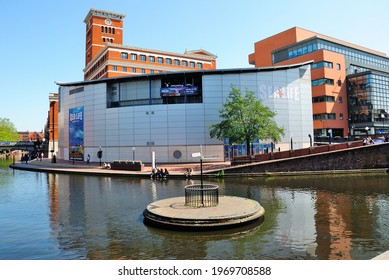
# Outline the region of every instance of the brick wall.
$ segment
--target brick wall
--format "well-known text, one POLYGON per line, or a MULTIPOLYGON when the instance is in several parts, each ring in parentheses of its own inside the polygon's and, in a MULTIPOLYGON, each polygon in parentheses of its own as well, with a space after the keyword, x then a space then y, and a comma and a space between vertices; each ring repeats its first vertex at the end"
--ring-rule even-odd
MULTIPOLYGON (((307 151, 302 152, 298 150, 293 151, 294 157, 285 158, 262 162, 244 164, 244 165, 232 167, 224 170, 224 173, 251 173, 274 172, 312 171, 331 170, 373 169, 376 168, 389 168, 389 143, 382 144, 379 144, 341 149, 341 146, 337 145, 332 145, 318 147, 315 147, 316 152, 321 150, 321 153, 312 153, 307 155, 295 156, 297 154, 303 154, 307 151)), ((313 150, 315 148, 307 148, 313 150)))

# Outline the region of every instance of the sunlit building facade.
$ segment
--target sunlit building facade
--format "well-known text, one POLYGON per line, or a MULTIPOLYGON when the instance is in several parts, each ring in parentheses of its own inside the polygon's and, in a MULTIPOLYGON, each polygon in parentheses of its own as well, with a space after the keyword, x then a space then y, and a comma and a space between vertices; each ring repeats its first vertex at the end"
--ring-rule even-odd
MULTIPOLYGON (((193 158, 192 154, 202 151, 204 156, 212 156, 215 160, 222 161, 226 158, 226 146, 228 142, 212 138, 209 134, 209 126, 220 122, 219 111, 231 91, 231 84, 244 91, 249 90, 253 91, 256 97, 277 114, 275 120, 279 126, 285 128, 285 135, 275 148, 282 150, 289 150, 292 141, 295 149, 309 146, 308 134, 313 134, 312 119, 310 63, 264 68, 234 69, 178 72, 161 74, 134 76, 69 83, 59 83, 59 138, 58 157, 67 160, 74 157, 78 160, 85 160, 87 154, 91 154, 92 160, 97 161, 96 155, 99 150, 103 151, 103 161, 126 160, 136 159, 145 162, 151 162, 152 152, 155 152, 157 162, 177 163, 182 162, 197 162, 199 158, 193 158)), ((270 140, 260 139, 264 143, 270 143, 270 140)))
POLYGON ((261 67, 289 64, 312 60, 312 97, 313 119, 315 136, 334 137, 343 137, 365 135, 367 130, 369 134, 380 134, 388 132, 389 122, 385 125, 385 121, 389 116, 389 94, 388 89, 389 59, 386 54, 327 36, 297 27, 295 27, 255 43, 254 48, 254 53, 250 54, 248 58, 250 64, 261 67))
POLYGON ((102 10, 91 9, 84 20, 86 27, 85 62, 84 75, 84 80, 90 80, 115 77, 162 73, 176 71, 205 70, 216 69, 216 56, 202 49, 194 50, 187 50, 182 54, 166 51, 123 45, 123 20, 126 15, 102 10))

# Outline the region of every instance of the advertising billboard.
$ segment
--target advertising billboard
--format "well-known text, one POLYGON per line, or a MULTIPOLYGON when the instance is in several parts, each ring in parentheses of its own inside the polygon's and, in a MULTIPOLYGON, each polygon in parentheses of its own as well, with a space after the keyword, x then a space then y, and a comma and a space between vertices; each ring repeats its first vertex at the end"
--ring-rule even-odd
POLYGON ((171 86, 169 87, 161 88, 160 93, 161 93, 161 97, 178 96, 193 95, 198 95, 198 86, 171 86))
POLYGON ((78 107, 76 108, 70 108, 69 111, 69 159, 80 160, 84 160, 84 107, 78 107))

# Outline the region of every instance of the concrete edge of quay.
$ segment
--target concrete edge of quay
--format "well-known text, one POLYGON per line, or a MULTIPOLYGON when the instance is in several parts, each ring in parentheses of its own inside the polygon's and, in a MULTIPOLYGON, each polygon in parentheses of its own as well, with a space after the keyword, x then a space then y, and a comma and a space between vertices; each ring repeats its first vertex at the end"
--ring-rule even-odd
POLYGON ((372 260, 389 260, 389 250, 373 258, 372 260))
MULTIPOLYGON (((70 173, 100 176, 124 176, 133 177, 150 178, 151 169, 149 168, 143 171, 132 171, 105 169, 103 167, 96 165, 74 165, 70 162, 60 163, 53 163, 46 161, 39 161, 33 160, 28 163, 17 162, 10 165, 10 168, 15 169, 29 171, 55 173, 70 173)), ((221 167, 223 164, 219 163, 213 163, 208 166, 207 170, 203 170, 203 178, 217 178, 240 177, 273 177, 296 176, 324 176, 347 175, 361 176, 362 175, 389 175, 389 168, 361 169, 339 170, 304 171, 270 172, 248 173, 246 172, 224 173, 225 167, 232 168, 225 164, 221 167)), ((187 177, 186 172, 186 168, 189 167, 199 169, 199 164, 194 163, 190 164, 178 164, 165 166, 161 164, 161 168, 171 168, 168 177, 171 178, 197 179, 201 177, 200 171, 198 170, 192 172, 191 176, 187 177)))

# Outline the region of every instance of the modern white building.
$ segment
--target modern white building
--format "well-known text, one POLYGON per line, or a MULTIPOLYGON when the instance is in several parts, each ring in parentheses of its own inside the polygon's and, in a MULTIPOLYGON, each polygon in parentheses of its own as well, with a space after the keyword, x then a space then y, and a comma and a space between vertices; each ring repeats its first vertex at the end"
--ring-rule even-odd
MULTIPOLYGON (((128 160, 139 160, 151 163, 153 151, 157 162, 171 163, 199 161, 191 155, 202 150, 203 156, 213 156, 216 160, 223 161, 226 156, 225 142, 209 137, 209 126, 220 122, 219 111, 234 85, 244 92, 248 89, 256 94, 257 98, 262 100, 264 104, 277 113, 275 119, 279 126, 284 127, 286 133, 281 142, 276 144, 276 149, 285 150, 290 149, 292 141, 294 149, 309 146, 309 134, 313 135, 312 105, 310 63, 303 63, 294 65, 265 68, 256 68, 178 72, 65 83, 59 82, 59 111, 58 115, 59 135, 58 158, 67 160, 73 158, 84 160, 90 155, 92 161, 99 161, 97 155, 99 150, 103 151, 101 161, 128 160)), ((270 143, 270 140, 262 139, 259 142, 270 143)))

